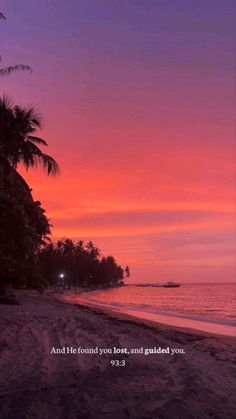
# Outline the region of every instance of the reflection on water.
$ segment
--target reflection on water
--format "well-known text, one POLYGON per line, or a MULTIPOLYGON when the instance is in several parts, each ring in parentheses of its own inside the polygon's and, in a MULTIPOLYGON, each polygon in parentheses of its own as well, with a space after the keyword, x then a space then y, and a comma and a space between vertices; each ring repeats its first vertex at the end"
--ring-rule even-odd
MULTIPOLYGON (((92 304, 100 305, 150 320, 154 320, 182 327, 184 318, 186 327, 194 327, 200 330, 210 331, 214 323, 215 333, 222 332, 222 326, 226 326, 226 330, 232 335, 232 326, 236 326, 236 291, 235 284, 182 284, 180 288, 147 287, 127 286, 118 288, 88 292, 82 295, 83 301, 92 304), (204 322, 205 324, 200 327, 200 322, 204 322), (188 323, 191 319, 192 326, 188 323), (210 323, 208 327, 206 323, 210 323)), ((77 300, 78 298, 81 302, 81 296, 73 297, 77 300)))
POLYGON ((168 288, 140 287, 130 286, 90 293, 91 299, 97 302, 102 302, 135 308, 141 309, 145 308, 166 310, 176 312, 185 313, 190 315, 194 314, 199 315, 206 315, 210 318, 215 318, 225 320, 236 320, 236 292, 235 284, 182 284, 181 288, 168 288))

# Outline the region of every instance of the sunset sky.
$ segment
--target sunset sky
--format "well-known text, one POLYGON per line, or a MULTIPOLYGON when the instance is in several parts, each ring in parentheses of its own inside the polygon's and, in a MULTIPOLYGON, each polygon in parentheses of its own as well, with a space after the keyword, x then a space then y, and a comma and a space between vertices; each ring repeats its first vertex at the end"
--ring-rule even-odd
POLYGON ((233 281, 235 277, 235 96, 234 60, 235 2, 231 0, 45 0, 2 0, 0 10, 7 16, 7 22, 0 21, 0 33, 2 65, 18 63, 31 64, 34 73, 19 73, 0 81, 1 93, 6 93, 16 104, 31 104, 39 109, 44 121, 41 136, 50 143, 47 152, 55 157, 61 167, 61 176, 50 179, 38 169, 23 175, 32 187, 34 198, 40 200, 53 224, 53 238, 70 237, 76 239, 92 240, 106 254, 112 253, 121 264, 131 266, 131 281, 165 281, 171 277, 181 282, 233 281))

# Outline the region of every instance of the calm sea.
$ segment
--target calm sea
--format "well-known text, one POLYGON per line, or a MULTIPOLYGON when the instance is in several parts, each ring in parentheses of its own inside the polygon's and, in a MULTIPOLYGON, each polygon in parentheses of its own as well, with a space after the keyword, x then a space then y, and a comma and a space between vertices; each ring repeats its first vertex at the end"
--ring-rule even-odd
POLYGON ((82 298, 84 302, 94 304, 139 317, 170 324, 195 328, 196 329, 220 333, 225 330, 229 332, 223 334, 234 335, 236 323, 236 285, 232 283, 219 284, 182 284, 180 288, 149 287, 127 286, 117 288, 88 292, 79 297, 74 296, 73 300, 78 300, 82 298))

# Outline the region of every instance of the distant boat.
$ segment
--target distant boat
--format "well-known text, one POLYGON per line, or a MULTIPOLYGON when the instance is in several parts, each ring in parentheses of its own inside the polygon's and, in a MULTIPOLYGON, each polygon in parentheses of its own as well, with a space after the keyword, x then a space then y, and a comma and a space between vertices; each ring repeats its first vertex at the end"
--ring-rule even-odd
POLYGON ((177 283, 172 281, 171 279, 170 281, 169 281, 165 284, 164 285, 165 288, 173 288, 180 287, 180 284, 177 283))

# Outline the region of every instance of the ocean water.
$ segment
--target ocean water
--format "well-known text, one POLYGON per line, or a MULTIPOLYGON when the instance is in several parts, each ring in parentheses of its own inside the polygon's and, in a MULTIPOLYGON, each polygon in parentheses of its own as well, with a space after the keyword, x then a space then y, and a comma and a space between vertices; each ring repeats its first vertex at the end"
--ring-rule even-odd
POLYGON ((214 284, 183 284, 178 288, 151 287, 127 286, 105 290, 101 290, 83 293, 82 296, 74 298, 92 305, 96 305, 108 308, 117 311, 133 315, 137 317, 161 322, 178 326, 183 326, 222 334, 235 335, 236 319, 236 285, 232 283, 220 283, 214 284))

